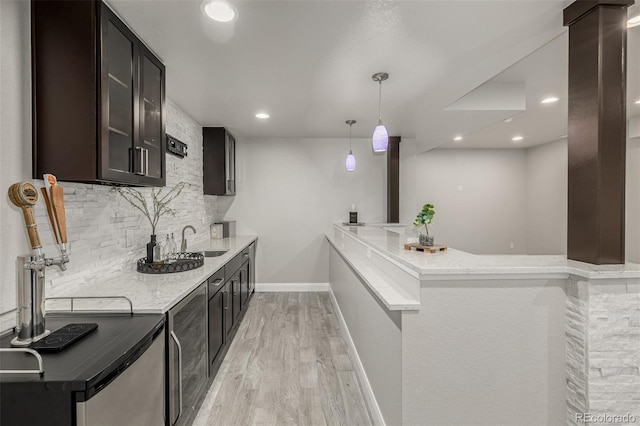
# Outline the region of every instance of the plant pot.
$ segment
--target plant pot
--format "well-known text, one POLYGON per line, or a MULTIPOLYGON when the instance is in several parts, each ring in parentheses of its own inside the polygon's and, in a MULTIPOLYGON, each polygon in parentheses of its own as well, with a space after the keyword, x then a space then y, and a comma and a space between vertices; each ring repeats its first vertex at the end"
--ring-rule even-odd
POLYGON ((426 234, 420 234, 418 235, 419 243, 420 245, 425 246, 433 246, 434 244, 434 237, 426 234))

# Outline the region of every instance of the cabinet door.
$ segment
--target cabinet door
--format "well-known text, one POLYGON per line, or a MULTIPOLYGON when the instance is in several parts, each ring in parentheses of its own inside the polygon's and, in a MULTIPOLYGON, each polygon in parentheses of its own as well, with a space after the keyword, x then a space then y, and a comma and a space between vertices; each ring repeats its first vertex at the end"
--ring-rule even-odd
POLYGON ((223 290, 219 290, 209 301, 209 315, 208 319, 209 323, 209 367, 214 362, 224 344, 226 332, 224 323, 225 305, 224 294, 223 290))
POLYGON ((243 265, 239 272, 240 282, 241 309, 246 310, 248 305, 249 287, 249 272, 248 267, 249 263, 247 260, 243 265))
POLYGON ((224 312, 225 334, 225 344, 226 342, 226 336, 230 333, 234 323, 232 295, 233 278, 228 281, 223 290, 220 291, 225 292, 223 296, 224 300, 224 312))
POLYGON ((164 65, 145 47, 141 45, 139 61, 140 117, 139 130, 140 128, 139 139, 135 144, 134 164, 140 164, 136 168, 136 173, 140 175, 140 183, 161 186, 165 184, 165 119, 164 114, 165 90, 164 65))
POLYGON ((238 321, 241 310, 241 289, 239 273, 234 276, 232 280, 233 286, 232 300, 233 310, 233 319, 234 323, 238 321))
POLYGON ((225 195, 235 195, 236 191, 236 181, 235 158, 235 138, 227 132, 225 130, 225 168, 226 188, 225 195))
POLYGON ((138 87, 137 70, 139 43, 134 34, 102 2, 101 9, 101 35, 100 39, 101 65, 101 77, 100 81, 101 93, 99 106, 100 110, 100 156, 99 179, 133 183, 137 183, 138 179, 133 173, 135 165, 133 152, 134 143, 137 139, 139 106, 137 100, 138 87))

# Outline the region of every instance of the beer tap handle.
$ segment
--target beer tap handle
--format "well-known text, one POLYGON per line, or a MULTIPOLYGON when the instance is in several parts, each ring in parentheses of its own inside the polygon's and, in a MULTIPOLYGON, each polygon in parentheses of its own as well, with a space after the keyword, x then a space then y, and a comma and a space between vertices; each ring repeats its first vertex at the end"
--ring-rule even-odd
POLYGON ((33 184, 26 182, 21 182, 11 185, 8 191, 8 195, 11 202, 22 210, 31 247, 33 251, 40 255, 41 244, 33 211, 32 206, 36 204, 38 199, 38 192, 33 184))
POLYGON ((56 222, 53 211, 52 205, 46 188, 42 187, 41 190, 44 199, 49 220, 54 236, 56 244, 60 244, 56 222))

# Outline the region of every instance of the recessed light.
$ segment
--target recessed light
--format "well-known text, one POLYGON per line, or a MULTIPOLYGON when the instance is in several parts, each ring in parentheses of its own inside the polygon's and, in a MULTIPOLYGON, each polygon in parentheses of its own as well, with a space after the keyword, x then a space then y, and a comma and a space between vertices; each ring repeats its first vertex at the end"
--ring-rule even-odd
POLYGON ((270 117, 270 115, 265 113, 258 113, 254 116, 257 118, 262 119, 266 119, 270 117))
POLYGON ((517 142, 524 140, 522 136, 516 136, 512 138, 512 141, 517 142))
POLYGON ((457 136, 452 140, 456 141, 460 141, 463 140, 463 137, 461 136, 457 136))
POLYGON ((542 100, 541 103, 546 104, 554 103, 560 100, 556 97, 549 97, 542 100))
POLYGON ((628 20, 628 22, 627 27, 630 28, 638 26, 640 26, 640 15, 638 15, 628 20))
POLYGON ((506 122, 507 124, 512 122, 513 121, 513 117, 509 117, 503 120, 505 124, 506 122))
POLYGON ((204 0, 201 4, 201 11, 209 18, 215 21, 224 23, 233 21, 237 16, 237 12, 235 7, 229 2, 225 0, 204 0))
POLYGON ((640 99, 636 101, 635 100, 635 104, 640 104, 640 99))

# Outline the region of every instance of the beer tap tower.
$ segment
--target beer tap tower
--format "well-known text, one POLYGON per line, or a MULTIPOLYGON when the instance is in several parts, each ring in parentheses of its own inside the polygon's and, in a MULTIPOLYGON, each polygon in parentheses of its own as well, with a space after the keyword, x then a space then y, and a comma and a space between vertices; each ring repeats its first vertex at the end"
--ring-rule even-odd
POLYGON ((19 182, 10 186, 8 193, 11 202, 22 209, 31 248, 31 253, 27 255, 17 256, 17 321, 16 330, 18 334, 12 341, 12 346, 25 347, 47 336, 50 332, 45 325, 44 292, 46 267, 54 265, 64 271, 69 260, 67 248, 67 237, 66 222, 62 187, 58 186, 54 175, 45 175, 46 188, 41 189, 55 240, 60 250, 60 258, 46 258, 43 252, 32 207, 38 202, 38 191, 35 186, 28 182, 19 182))

